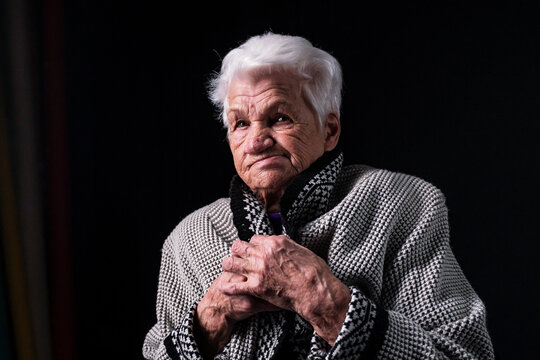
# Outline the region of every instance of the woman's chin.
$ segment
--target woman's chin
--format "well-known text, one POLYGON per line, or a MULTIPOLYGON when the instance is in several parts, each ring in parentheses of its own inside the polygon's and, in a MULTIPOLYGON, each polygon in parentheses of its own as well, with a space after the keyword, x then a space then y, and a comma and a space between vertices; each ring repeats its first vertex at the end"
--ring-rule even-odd
POLYGON ((245 183, 254 191, 277 192, 283 192, 294 176, 288 174, 281 169, 270 169, 260 173, 254 178, 245 183))

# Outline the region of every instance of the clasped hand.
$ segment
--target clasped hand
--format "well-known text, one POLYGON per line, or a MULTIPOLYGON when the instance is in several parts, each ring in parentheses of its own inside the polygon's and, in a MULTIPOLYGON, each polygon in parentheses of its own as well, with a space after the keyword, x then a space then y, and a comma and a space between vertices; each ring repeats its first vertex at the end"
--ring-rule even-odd
POLYGON ((224 259, 222 263, 223 272, 214 282, 199 304, 196 311, 204 342, 215 347, 215 351, 219 351, 229 339, 234 323, 262 311, 289 310, 297 313, 310 323, 321 337, 333 345, 342 326, 350 299, 349 289, 334 276, 325 261, 308 249, 298 244, 285 236, 272 236, 254 235, 249 243, 237 240, 232 244, 231 256, 224 259))
POLYGON ((242 275, 230 279, 228 282, 220 282, 219 290, 230 296, 239 295, 249 295, 265 301, 279 308, 293 311, 302 315, 308 313, 313 305, 313 297, 326 287, 331 280, 336 280, 325 262, 318 256, 308 249, 298 244, 285 236, 270 236, 254 235, 249 243, 238 240, 233 243, 231 251, 231 257, 225 258, 222 263, 222 268, 226 272, 242 275))

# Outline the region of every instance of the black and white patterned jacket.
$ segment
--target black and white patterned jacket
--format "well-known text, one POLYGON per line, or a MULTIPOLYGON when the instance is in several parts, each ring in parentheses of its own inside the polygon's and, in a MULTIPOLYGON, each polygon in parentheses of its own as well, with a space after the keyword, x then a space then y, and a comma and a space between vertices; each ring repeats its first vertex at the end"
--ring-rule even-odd
MULTIPOLYGON (((431 184, 411 176, 363 166, 342 166, 343 156, 338 150, 325 155, 292 182, 280 202, 284 233, 326 260, 334 275, 351 288, 351 298, 346 319, 335 343, 332 348, 314 332, 312 327, 298 315, 287 311, 260 313, 237 324, 230 342, 217 357, 223 359, 373 359, 489 359, 493 358, 493 348, 486 328, 485 307, 464 276, 451 251, 445 199, 441 192, 431 184)), ((197 304, 220 273, 222 259, 230 255, 231 244, 236 239, 249 240, 253 234, 272 234, 272 227, 262 205, 239 178, 235 177, 231 184, 231 198, 218 200, 186 217, 172 232, 163 246, 157 301, 157 322, 147 335, 142 352, 147 359, 201 359, 193 335, 193 317, 197 304)))

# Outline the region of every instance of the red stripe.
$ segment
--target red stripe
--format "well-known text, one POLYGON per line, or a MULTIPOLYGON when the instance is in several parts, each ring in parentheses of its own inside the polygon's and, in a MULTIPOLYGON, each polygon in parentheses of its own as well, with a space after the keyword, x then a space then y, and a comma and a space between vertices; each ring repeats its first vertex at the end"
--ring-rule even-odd
POLYGON ((47 125, 47 134, 48 184, 50 237, 51 285, 52 289, 51 310, 53 358, 60 360, 70 360, 76 358, 75 342, 72 263, 69 188, 68 137, 66 118, 65 78, 64 67, 64 53, 63 4, 62 0, 47 0, 44 4, 44 58, 45 62, 44 77, 44 87, 45 113, 47 125))

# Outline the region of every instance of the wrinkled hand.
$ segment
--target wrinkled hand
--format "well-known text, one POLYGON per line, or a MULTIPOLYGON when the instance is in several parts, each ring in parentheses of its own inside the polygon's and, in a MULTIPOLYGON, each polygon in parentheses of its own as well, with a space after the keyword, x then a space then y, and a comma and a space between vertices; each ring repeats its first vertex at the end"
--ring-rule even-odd
POLYGON ((246 280, 245 276, 228 272, 224 272, 213 282, 208 291, 197 306, 195 328, 195 334, 201 355, 206 358, 211 357, 220 352, 230 339, 234 325, 239 321, 243 320, 259 312, 280 310, 277 307, 261 299, 248 295, 243 294, 237 295, 228 295, 223 293, 220 289, 230 282, 241 282, 246 280))
POLYGON ((254 235, 249 243, 238 240, 232 244, 232 256, 224 259, 222 265, 224 271, 239 275, 224 282, 220 282, 216 285, 223 294, 240 296, 245 295, 261 299, 280 308, 290 310, 299 314, 311 324, 320 336, 332 345, 337 337, 344 321, 350 299, 349 289, 333 275, 325 261, 308 249, 296 243, 285 236, 270 236, 254 235))

